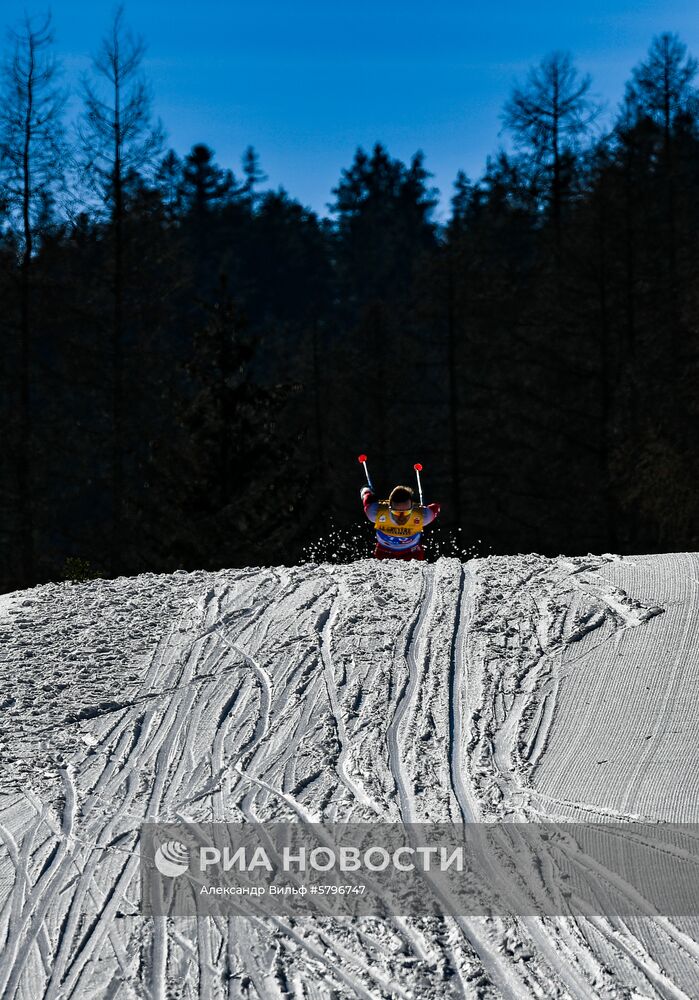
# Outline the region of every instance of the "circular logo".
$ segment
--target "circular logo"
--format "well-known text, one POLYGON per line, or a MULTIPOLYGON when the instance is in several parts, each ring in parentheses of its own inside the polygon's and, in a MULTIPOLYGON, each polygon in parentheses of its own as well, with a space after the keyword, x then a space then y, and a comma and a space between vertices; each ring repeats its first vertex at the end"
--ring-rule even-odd
POLYGON ((154 857, 155 865, 161 874, 170 878, 174 878, 187 872, 189 865, 189 852, 187 846, 178 840, 170 840, 161 845, 156 849, 154 857))

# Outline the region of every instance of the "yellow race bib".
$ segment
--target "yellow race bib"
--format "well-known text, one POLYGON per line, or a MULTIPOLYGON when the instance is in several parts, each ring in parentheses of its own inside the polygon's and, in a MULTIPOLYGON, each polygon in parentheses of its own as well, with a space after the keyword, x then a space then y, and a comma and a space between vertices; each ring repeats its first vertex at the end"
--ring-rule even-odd
POLYGON ((398 537, 408 537, 423 532, 423 513, 420 507, 413 508, 409 513, 408 519, 401 525, 395 524, 392 518, 388 501, 383 501, 379 503, 374 525, 375 529, 387 535, 398 537))

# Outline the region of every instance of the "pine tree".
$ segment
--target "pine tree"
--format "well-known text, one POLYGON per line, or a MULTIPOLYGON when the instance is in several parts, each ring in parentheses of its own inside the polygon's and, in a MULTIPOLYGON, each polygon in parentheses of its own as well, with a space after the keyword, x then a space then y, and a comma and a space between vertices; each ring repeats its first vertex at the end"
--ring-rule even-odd
POLYGON ((284 430, 284 405, 295 387, 289 384, 263 385, 252 372, 256 346, 246 329, 248 320, 228 290, 226 279, 221 277, 216 300, 207 307, 207 320, 196 334, 193 354, 188 366, 188 391, 181 395, 177 418, 178 432, 159 450, 168 455, 168 465, 157 493, 160 515, 168 534, 159 541, 171 551, 170 557, 188 565, 216 568, 276 560, 288 547, 304 519, 302 495, 308 481, 293 470, 298 456, 298 441, 290 441, 284 430))
POLYGON ((660 158, 660 170, 665 202, 662 212, 665 221, 663 242, 666 252, 667 289, 664 305, 673 314, 669 352, 671 361, 677 361, 680 352, 681 322, 677 312, 679 291, 678 282, 678 266, 677 173, 679 166, 676 155, 676 135, 687 118, 691 118, 697 106, 698 91, 693 84, 699 65, 677 36, 666 32, 653 40, 646 60, 634 69, 626 94, 626 103, 632 109, 637 120, 645 117, 657 125, 662 136, 662 150, 660 158))
POLYGON ((360 147, 350 168, 343 170, 340 182, 333 190, 335 201, 330 207, 335 216, 338 241, 338 267, 345 297, 352 303, 377 299, 387 300, 406 296, 409 290, 412 266, 423 251, 435 246, 435 228, 432 217, 437 202, 435 189, 428 187, 427 182, 431 175, 425 170, 423 153, 415 153, 408 168, 399 160, 392 158, 381 144, 376 144, 370 157, 360 147))
POLYGON ((112 424, 110 453, 112 513, 109 563, 112 574, 118 572, 122 562, 124 526, 126 427, 124 368, 126 317, 127 268, 125 239, 127 214, 125 192, 128 177, 152 166, 162 146, 162 129, 152 124, 150 93, 140 71, 146 46, 124 26, 124 9, 120 6, 116 11, 109 29, 93 62, 93 79, 84 80, 83 91, 85 109, 80 120, 79 135, 85 173, 100 200, 108 221, 111 241, 111 420, 112 424))
POLYGON ((162 202, 168 222, 172 224, 179 220, 182 213, 183 203, 183 162, 174 150, 169 150, 160 163, 155 174, 155 184, 160 193, 162 202))
POLYGON ((20 580, 27 587, 35 581, 35 504, 32 478, 34 450, 32 391, 34 363, 34 320, 32 312, 35 254, 48 221, 47 212, 65 169, 65 151, 62 115, 65 98, 58 84, 59 69, 51 51, 53 39, 50 15, 38 22, 26 15, 21 27, 11 35, 13 51, 3 70, 0 100, 0 173, 4 178, 5 209, 14 225, 19 263, 19 306, 18 431, 16 441, 17 505, 19 526, 20 580))
POLYGON ((214 163, 214 151, 204 144, 196 144, 185 158, 183 166, 182 188, 185 198, 185 203, 197 220, 197 225, 205 225, 206 218, 212 209, 219 205, 237 189, 237 183, 232 171, 223 169, 214 163))
POLYGON ((679 117, 693 110, 698 93, 693 85, 699 66, 696 59, 688 54, 687 46, 676 35, 666 32, 654 38, 645 61, 633 69, 631 82, 627 86, 626 100, 633 105, 637 113, 647 115, 661 127, 666 155, 669 154, 673 128, 679 117))
POLYGON ((256 191, 257 186, 265 182, 268 178, 261 169, 260 164, 259 157, 253 146, 249 145, 246 149, 243 155, 243 172, 245 179, 243 190, 245 196, 254 204, 260 197, 256 191))
POLYGON ((600 109, 590 98, 591 79, 589 75, 580 77, 568 53, 555 52, 542 60, 541 64, 530 71, 526 84, 516 86, 503 111, 502 118, 504 127, 512 131, 517 145, 530 151, 535 163, 543 167, 549 176, 549 202, 556 242, 560 248, 563 204, 570 184, 569 175, 571 160, 577 141, 588 132, 600 109))

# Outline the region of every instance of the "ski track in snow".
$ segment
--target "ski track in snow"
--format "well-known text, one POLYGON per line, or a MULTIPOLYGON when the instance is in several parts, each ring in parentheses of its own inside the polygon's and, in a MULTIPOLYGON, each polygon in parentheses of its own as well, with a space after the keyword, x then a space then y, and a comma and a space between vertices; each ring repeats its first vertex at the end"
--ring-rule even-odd
MULTIPOLYGON (((399 917, 387 918, 288 917, 144 918, 139 915, 138 836, 142 821, 282 820, 388 822, 699 819, 697 613, 698 556, 544 558, 537 555, 399 565, 364 560, 348 565, 315 565, 158 576, 36 588, 0 599, 0 943, 1 1000, 281 998, 545 998, 698 998, 699 921, 650 917, 646 900, 576 847, 565 860, 623 897, 634 916, 610 918, 399 917)), ((477 856, 483 878, 503 878, 484 841, 477 856)))

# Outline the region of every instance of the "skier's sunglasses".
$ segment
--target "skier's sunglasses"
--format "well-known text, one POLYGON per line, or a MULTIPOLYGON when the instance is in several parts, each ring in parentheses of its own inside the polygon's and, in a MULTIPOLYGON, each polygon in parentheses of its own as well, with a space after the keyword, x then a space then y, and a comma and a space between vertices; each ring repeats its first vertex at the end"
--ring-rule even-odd
POLYGON ((391 513, 399 515, 406 515, 410 514, 413 508, 412 503, 409 508, 401 510, 395 508, 391 506, 390 509, 391 513))

